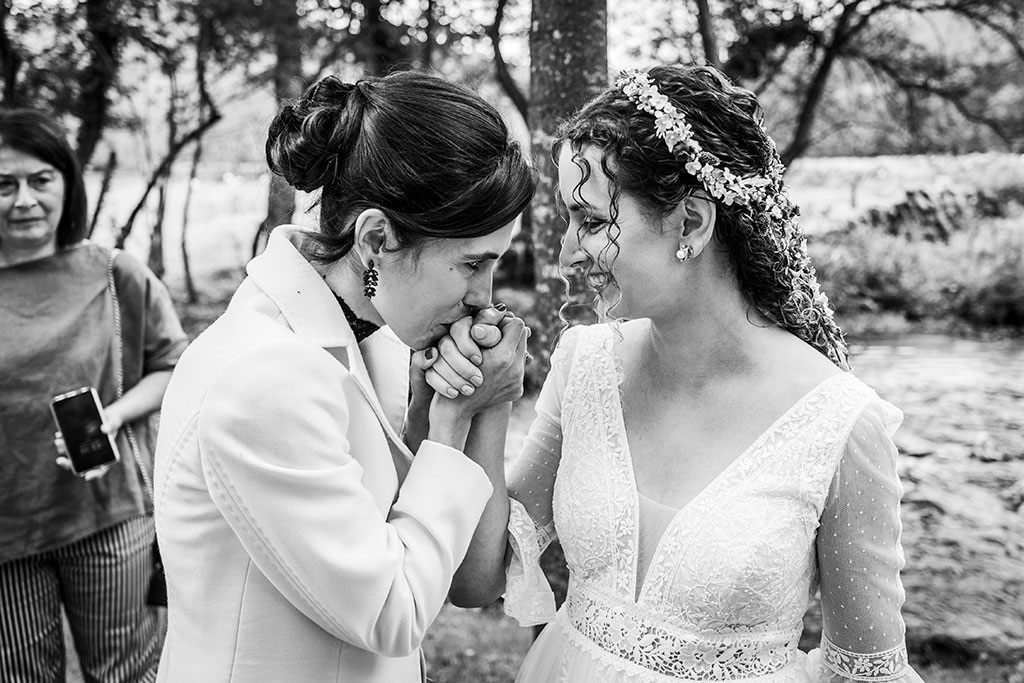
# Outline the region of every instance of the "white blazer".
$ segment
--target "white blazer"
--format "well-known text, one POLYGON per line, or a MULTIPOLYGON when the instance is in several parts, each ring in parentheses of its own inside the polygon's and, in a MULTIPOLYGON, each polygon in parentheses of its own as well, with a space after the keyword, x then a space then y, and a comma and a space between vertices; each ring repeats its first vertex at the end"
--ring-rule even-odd
POLYGON ((493 489, 484 471, 457 449, 425 440, 414 458, 400 440, 408 394, 409 351, 387 327, 358 344, 328 286, 295 248, 296 227, 276 228, 264 253, 249 263, 246 277, 224 314, 190 346, 177 365, 163 403, 155 467, 155 522, 169 584, 169 624, 157 680, 176 683, 239 681, 403 683, 422 680, 420 641, 440 610, 455 573, 493 489))

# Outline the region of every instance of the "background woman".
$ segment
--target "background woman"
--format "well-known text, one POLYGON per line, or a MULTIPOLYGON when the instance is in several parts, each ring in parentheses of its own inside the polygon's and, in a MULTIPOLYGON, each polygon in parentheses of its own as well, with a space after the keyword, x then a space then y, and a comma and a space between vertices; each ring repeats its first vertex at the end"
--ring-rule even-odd
POLYGON ((314 233, 283 225, 272 233, 266 252, 249 263, 246 277, 224 315, 200 336, 181 360, 167 393, 157 459, 157 522, 169 588, 169 631, 160 666, 160 680, 419 681, 423 675, 419 644, 438 612, 492 490, 487 473, 463 454, 504 440, 508 402, 521 394, 526 333, 522 321, 490 308, 492 268, 510 241, 514 221, 533 196, 534 177, 495 109, 464 89, 424 74, 400 73, 350 84, 329 76, 311 87, 298 103, 285 107, 272 122, 266 147, 269 166, 300 191, 319 191, 320 225, 314 233), (410 349, 427 350, 453 326, 467 332, 474 318, 499 326, 501 341, 481 350, 466 336, 459 341, 479 369, 451 397, 434 397, 421 372, 437 358, 418 352, 409 409, 410 349))
POLYGON ((774 145, 763 129, 757 99, 710 68, 674 66, 626 74, 561 126, 557 147, 560 191, 569 216, 561 257, 563 267, 583 269, 603 315, 629 321, 567 330, 555 352, 523 455, 508 478, 509 508, 493 505, 480 526, 502 542, 474 543, 452 589, 456 604, 486 604, 505 591, 507 611, 525 625, 552 621, 531 649, 519 675, 520 681, 745 681, 751 683, 920 680, 907 663, 903 625, 898 481, 892 437, 902 414, 847 371, 846 348, 827 301, 818 289, 774 145), (553 537, 560 538, 570 570, 568 598, 558 614, 537 559, 553 537), (809 658, 796 649, 808 600, 820 587, 824 622, 822 646, 809 658), (504 531, 514 554, 505 574, 504 531))
POLYGON ((116 255, 86 240, 88 221, 82 174, 62 129, 44 113, 23 109, 0 111, 0 325, 0 680, 62 681, 65 659, 61 612, 65 611, 86 680, 119 681, 154 680, 160 645, 159 622, 154 608, 146 605, 147 588, 154 569, 152 504, 132 449, 137 449, 144 464, 151 468, 153 435, 148 417, 159 407, 170 373, 187 342, 165 288, 149 270, 126 254, 116 255), (54 426, 48 405, 53 397, 84 386, 94 386, 105 409, 104 431, 115 434, 122 460, 104 473, 94 471, 81 478, 55 465, 54 426), (116 340, 114 304, 107 281, 111 272, 118 292, 120 340, 116 340), (124 394, 118 399, 117 363, 121 363, 124 394))

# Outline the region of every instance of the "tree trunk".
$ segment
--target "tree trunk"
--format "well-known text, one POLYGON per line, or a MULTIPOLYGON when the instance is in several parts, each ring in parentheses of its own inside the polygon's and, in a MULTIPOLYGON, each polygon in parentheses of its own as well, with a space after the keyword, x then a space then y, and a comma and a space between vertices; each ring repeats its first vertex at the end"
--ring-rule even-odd
POLYGON ((556 210, 557 169, 551 158, 551 146, 554 131, 560 121, 607 85, 607 0, 564 0, 560 2, 534 2, 532 6, 530 41, 531 78, 529 104, 529 120, 533 152, 539 180, 538 189, 532 207, 536 286, 535 316, 540 324, 531 338, 533 355, 546 371, 548 366, 552 340, 560 327, 558 312, 563 302, 563 289, 558 273, 558 258, 564 225, 556 210))
POLYGON ((189 253, 187 247, 187 237, 189 222, 189 217, 194 187, 203 150, 201 137, 198 137, 195 143, 190 172, 186 189, 180 238, 180 246, 188 303, 193 304, 197 302, 198 296, 192 273, 189 253))
POLYGON ((169 176, 169 170, 167 175, 162 176, 157 187, 158 198, 155 221, 152 229, 148 259, 148 267, 158 278, 163 279, 165 272, 163 253, 163 224, 166 211, 166 200, 169 176))
MULTIPOLYGON (((301 52, 302 44, 299 19, 294 2, 280 2, 270 7, 279 14, 273 24, 276 58, 274 70, 274 88, 278 107, 301 97, 303 88, 302 56, 301 52)), ((271 173, 268 194, 268 210, 255 235, 253 245, 253 256, 263 252, 271 231, 278 225, 289 221, 295 209, 295 191, 278 175, 271 173)))
POLYGON ((696 0, 698 12, 698 19, 699 31, 701 35, 703 48, 707 64, 718 69, 722 68, 721 62, 718 51, 718 46, 712 20, 711 12, 708 0, 696 0))
POLYGON ((386 74, 388 68, 393 60, 389 59, 390 50, 388 37, 381 14, 382 6, 382 0, 363 0, 365 14, 359 40, 362 46, 361 60, 365 76, 381 76, 386 74))
POLYGON ((113 176, 117 166, 117 156, 115 151, 111 149, 104 170, 100 189, 94 206, 92 218, 89 225, 88 236, 91 238, 97 224, 100 213, 111 184, 113 176))
POLYGON ((421 57, 422 69, 426 71, 431 71, 434 66, 434 51, 437 28, 437 10, 435 0, 427 0, 424 12, 425 20, 424 32, 425 36, 421 57))
POLYGON ((0 0, 0 76, 3 80, 3 95, 0 104, 6 107, 16 107, 21 105, 18 96, 17 80, 22 63, 22 59, 11 43, 7 29, 7 21, 10 11, 9 4, 10 0, 0 0))
POLYGON ((85 7, 88 32, 87 43, 89 56, 87 65, 83 72, 80 92, 75 112, 80 123, 76 139, 78 161, 84 167, 90 159, 107 123, 110 102, 109 93, 115 82, 120 65, 120 54, 122 39, 125 32, 118 20, 117 14, 120 3, 110 0, 86 0, 85 7))
MULTIPOLYGON (((563 289, 558 273, 558 259, 564 226, 556 210, 557 169, 551 158, 550 148, 556 125, 588 99, 602 90, 607 84, 607 0, 564 0, 560 2, 533 1, 530 34, 531 78, 530 82, 529 117, 533 151, 539 182, 532 208, 532 224, 536 285, 534 312, 538 327, 531 339, 534 357, 543 370, 549 369, 551 345, 561 325, 558 313, 563 302, 563 289)), ((542 567, 555 589, 558 604, 564 601, 568 570, 560 546, 554 542, 542 556, 542 567)))

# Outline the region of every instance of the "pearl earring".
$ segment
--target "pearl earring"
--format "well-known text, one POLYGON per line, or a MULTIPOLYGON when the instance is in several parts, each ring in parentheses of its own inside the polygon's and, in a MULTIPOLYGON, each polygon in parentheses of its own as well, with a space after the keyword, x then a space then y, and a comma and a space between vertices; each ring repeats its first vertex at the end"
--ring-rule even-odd
POLYGON ((675 256, 679 262, 683 262, 691 258, 694 254, 693 248, 688 245, 681 245, 679 249, 676 251, 675 256))

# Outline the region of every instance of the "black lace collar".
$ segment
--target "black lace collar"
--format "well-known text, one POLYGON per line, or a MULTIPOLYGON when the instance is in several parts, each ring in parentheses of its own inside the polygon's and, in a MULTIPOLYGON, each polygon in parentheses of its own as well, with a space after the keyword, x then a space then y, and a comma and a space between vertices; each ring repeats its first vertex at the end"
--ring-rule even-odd
POLYGON ((358 317, 355 313, 341 298, 336 296, 336 298, 342 309, 345 317, 355 336, 358 344, 378 330, 380 326, 362 319, 358 317))

